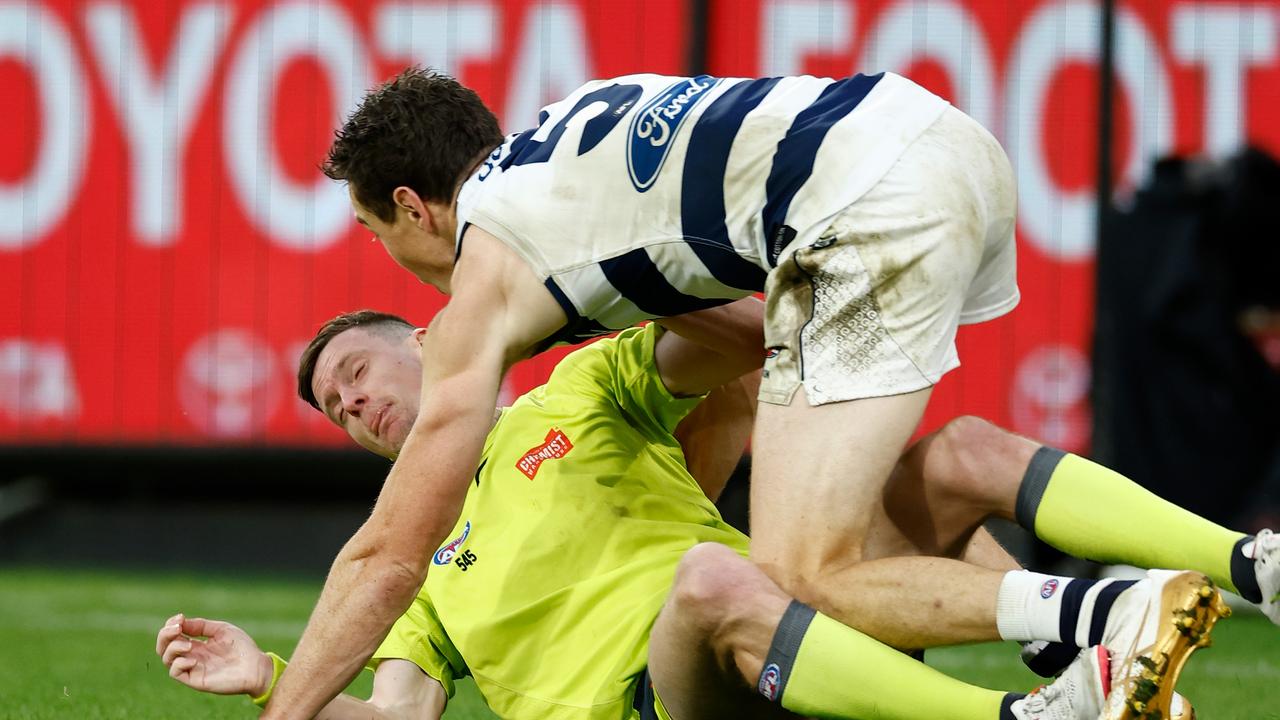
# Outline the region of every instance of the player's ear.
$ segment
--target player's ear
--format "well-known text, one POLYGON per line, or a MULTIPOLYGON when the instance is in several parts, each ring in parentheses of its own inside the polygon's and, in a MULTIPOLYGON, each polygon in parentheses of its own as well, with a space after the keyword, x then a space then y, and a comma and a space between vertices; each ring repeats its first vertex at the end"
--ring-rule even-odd
POLYGON ((410 336, 411 340, 417 347, 421 347, 422 342, 428 328, 419 328, 416 328, 412 331, 410 336))
POLYGON ((411 221, 422 227, 424 220, 428 220, 428 213, 421 198, 415 190, 406 186, 398 186, 393 191, 393 201, 397 207, 404 210, 408 215, 411 221))

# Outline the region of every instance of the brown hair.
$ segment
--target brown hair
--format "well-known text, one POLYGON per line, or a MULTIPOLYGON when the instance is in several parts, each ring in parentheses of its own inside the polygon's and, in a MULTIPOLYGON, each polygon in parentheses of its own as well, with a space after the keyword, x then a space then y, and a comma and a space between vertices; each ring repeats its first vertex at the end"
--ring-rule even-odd
POLYGON ((462 175, 503 140, 497 119, 474 92, 445 74, 415 66, 407 68, 394 78, 366 94, 361 103, 337 132, 321 169, 330 179, 347 181, 359 203, 385 222, 394 222, 395 212, 392 193, 397 186, 408 186, 426 200, 448 203, 462 175))
POLYGON ((324 323, 302 353, 299 362, 297 390, 299 397, 318 410, 321 410, 312 388, 312 380, 318 358, 322 351, 333 338, 350 329, 358 328, 385 333, 390 337, 397 339, 413 329, 413 325, 406 320, 396 315, 366 309, 342 314, 324 323))

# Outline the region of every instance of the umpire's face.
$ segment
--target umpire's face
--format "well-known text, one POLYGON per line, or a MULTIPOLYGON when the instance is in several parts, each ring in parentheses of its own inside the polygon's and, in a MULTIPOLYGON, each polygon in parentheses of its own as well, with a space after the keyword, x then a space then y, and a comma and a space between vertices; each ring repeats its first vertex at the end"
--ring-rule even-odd
POLYGON ((312 388, 320 408, 329 419, 340 427, 359 445, 383 457, 393 458, 397 455, 418 414, 422 372, 420 353, 420 337, 425 330, 417 329, 403 337, 357 327, 338 334, 326 346, 317 359, 312 388))

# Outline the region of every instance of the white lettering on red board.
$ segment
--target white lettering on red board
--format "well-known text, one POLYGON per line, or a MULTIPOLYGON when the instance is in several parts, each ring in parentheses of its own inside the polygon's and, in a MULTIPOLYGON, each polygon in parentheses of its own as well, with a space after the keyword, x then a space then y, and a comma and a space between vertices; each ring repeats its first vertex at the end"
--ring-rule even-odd
MULTIPOLYGON (((36 126, 14 129, 34 143, 33 160, 20 176, 0 179, 0 250, 19 250, 39 244, 62 223, 82 189, 96 115, 114 112, 122 129, 129 177, 129 231, 143 245, 166 246, 182 238, 191 199, 183 179, 194 124, 207 112, 221 116, 220 143, 230 186, 244 213, 268 241, 296 251, 323 251, 349 230, 351 221, 342 187, 319 175, 300 181, 282 170, 273 138, 272 98, 286 65, 301 57, 315 62, 329 83, 334 125, 371 84, 373 62, 428 63, 456 73, 509 52, 514 55, 505 91, 505 130, 532 126, 539 108, 596 75, 582 9, 576 2, 540 2, 516 12, 493 0, 452 3, 394 1, 373 5, 366 25, 333 0, 286 0, 249 8, 219 0, 184 3, 166 39, 144 43, 139 3, 91 2, 84 13, 58 14, 38 1, 0 4, 0 59, 15 61, 31 76, 37 97, 36 126), (104 87, 111 109, 94 108, 90 79, 104 87), (505 24, 519 22, 511 48, 502 48, 505 24), (82 21, 88 57, 74 39, 82 21), (149 60, 144 45, 164 49, 149 60), (253 12, 235 38, 243 12, 253 12)), ((1098 4, 1084 0, 1053 0, 1039 4, 1017 27, 1005 58, 995 56, 988 28, 967 2, 893 2, 879 12, 861 38, 855 38, 859 6, 854 0, 764 0, 761 5, 761 73, 800 72, 810 54, 857 52, 854 71, 904 68, 928 58, 950 73, 957 104, 998 133, 1017 166, 1024 238, 1050 256, 1063 261, 1086 260, 1093 254, 1094 197, 1089 187, 1063 188, 1051 173, 1050 158, 1074 149, 1047 146, 1048 90, 1065 66, 1098 62, 1098 4)), ((1204 113, 1202 146, 1211 153, 1230 152, 1241 141, 1248 114, 1248 74, 1279 63, 1277 4, 1201 2, 1171 5, 1157 39, 1151 27, 1123 2, 1117 14, 1117 70, 1130 124, 1121 183, 1136 183, 1151 157, 1172 149, 1174 123, 1189 121, 1186 112, 1204 113), (1184 66, 1199 71, 1204 88, 1202 104, 1174 103, 1171 77, 1184 66)))
POLYGON ((72 364, 65 346, 56 342, 44 342, 21 338, 7 338, 0 341, 0 412, 19 423, 28 424, 45 420, 72 420, 79 414, 80 400, 72 364))

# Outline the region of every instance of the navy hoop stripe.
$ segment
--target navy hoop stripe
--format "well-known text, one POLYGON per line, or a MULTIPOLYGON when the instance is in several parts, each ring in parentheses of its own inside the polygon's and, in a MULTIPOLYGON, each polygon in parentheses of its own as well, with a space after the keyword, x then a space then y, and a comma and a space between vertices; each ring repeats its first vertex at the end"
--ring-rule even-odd
POLYGON ((1099 645, 1102 641, 1107 619, 1113 606, 1120 595, 1134 585, 1136 581, 1115 581, 1108 584, 1100 590, 1095 600, 1090 620, 1089 646, 1099 645))
POLYGON ((595 320, 582 316, 568 297, 558 285, 553 278, 547 278, 544 284, 566 314, 567 322, 562 328, 546 338, 536 346, 536 351, 540 352, 558 343, 575 344, 612 331, 595 320))
POLYGON ((1069 643, 1076 643, 1076 631, 1087 593, 1098 582, 1076 578, 1067 582, 1062 592, 1059 620, 1059 637, 1062 642, 1069 643))
POLYGON ((726 224, 725 175, 734 140, 746 116, 762 102, 778 83, 779 77, 740 82, 727 90, 707 107, 692 129, 687 149, 681 189, 681 217, 683 234, 693 251, 717 280, 726 286, 749 291, 762 291, 766 274, 762 268, 738 255, 730 240, 726 224))
POLYGON ((765 234, 769 265, 774 266, 786 243, 775 243, 774 238, 783 237, 788 243, 795 234, 783 231, 792 200, 811 175, 818 150, 831 127, 851 112, 867 95, 883 77, 881 73, 873 76, 859 75, 835 82, 826 87, 815 101, 797 115, 787 133, 779 142, 766 184, 766 203, 761 215, 761 227, 765 234))
POLYGON ((623 297, 651 317, 667 317, 709 308, 731 302, 732 298, 699 298, 682 293, 672 285, 653 261, 643 247, 616 257, 600 261, 599 265, 606 278, 623 297))

